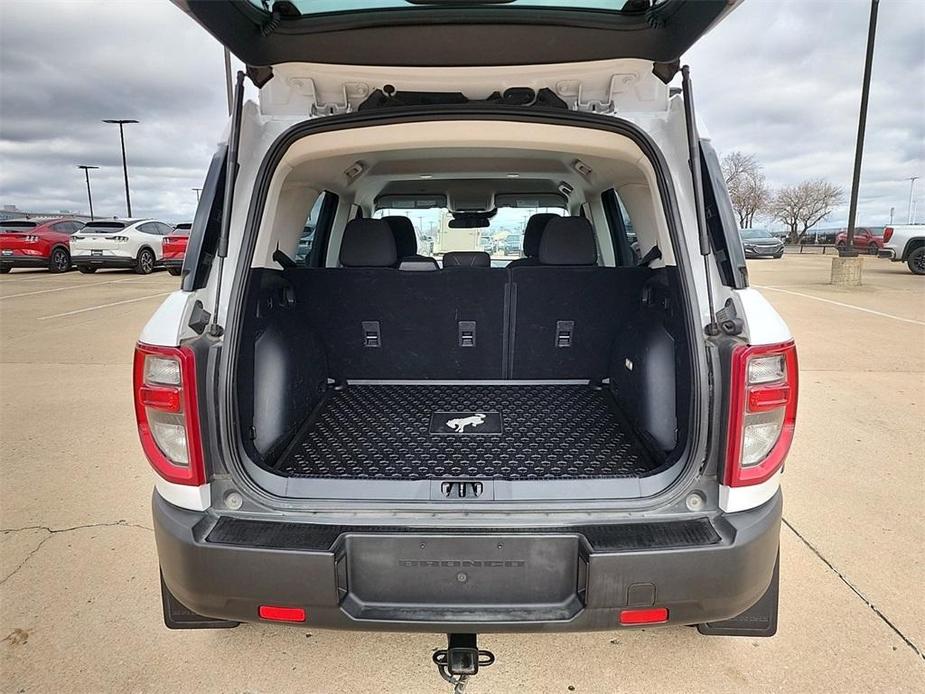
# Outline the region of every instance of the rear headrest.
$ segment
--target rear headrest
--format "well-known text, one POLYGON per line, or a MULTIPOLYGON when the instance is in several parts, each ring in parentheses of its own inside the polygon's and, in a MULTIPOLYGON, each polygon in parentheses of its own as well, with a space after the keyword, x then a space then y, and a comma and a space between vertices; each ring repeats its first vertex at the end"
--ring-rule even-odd
POLYGON ((491 257, 487 252, 481 251, 459 251, 445 253, 443 257, 443 269, 455 267, 482 267, 486 268, 491 267, 491 257))
POLYGON ((398 259, 394 237, 388 224, 382 220, 362 218, 349 221, 345 227, 340 250, 340 263, 346 267, 390 267, 395 265, 398 259))
POLYGON ((417 254, 417 240, 413 225, 410 219, 404 216, 387 216, 382 218, 389 226, 394 237, 398 258, 413 256, 417 254))
POLYGON ((588 220, 582 217, 558 217, 548 223, 542 235, 539 252, 539 261, 541 265, 595 265, 597 258, 597 251, 592 224, 588 220))
POLYGON ((398 268, 401 271, 421 272, 438 271, 441 269, 434 258, 418 257, 411 259, 407 259, 400 261, 398 268))
POLYGON ((538 258, 542 236, 546 227, 551 220, 561 216, 553 213, 538 213, 531 216, 528 220, 524 229, 523 244, 524 257, 538 258))

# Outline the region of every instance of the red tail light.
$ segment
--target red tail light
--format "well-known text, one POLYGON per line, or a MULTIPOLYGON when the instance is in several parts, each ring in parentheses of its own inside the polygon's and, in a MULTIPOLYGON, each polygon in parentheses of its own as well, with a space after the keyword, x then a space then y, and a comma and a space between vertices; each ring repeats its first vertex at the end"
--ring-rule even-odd
POLYGON ((168 481, 184 485, 199 486, 205 482, 205 477, 196 391, 195 359, 192 351, 184 347, 162 347, 138 343, 136 347, 134 361, 134 394, 137 425, 143 449, 150 463, 157 473, 168 481))
POLYGON ((894 231, 892 227, 885 227, 883 234, 883 241, 888 242, 892 236, 894 231))
POLYGON ((798 370, 795 344, 791 342, 766 346, 741 346, 733 350, 727 436, 727 450, 724 479, 727 486, 736 487, 758 484, 770 478, 782 465, 793 439, 798 395, 798 370))

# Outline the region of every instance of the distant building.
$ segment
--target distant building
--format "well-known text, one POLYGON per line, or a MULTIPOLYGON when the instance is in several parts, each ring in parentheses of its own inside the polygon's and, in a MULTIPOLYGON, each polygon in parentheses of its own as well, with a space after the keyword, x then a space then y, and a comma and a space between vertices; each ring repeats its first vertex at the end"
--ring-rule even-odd
MULTIPOLYGON (((55 212, 45 212, 20 210, 16 205, 6 204, 0 208, 0 221, 12 219, 72 219, 87 222, 91 221, 90 216, 72 212, 67 210, 62 210, 55 212)), ((104 219, 104 217, 96 216, 95 219, 104 219)))

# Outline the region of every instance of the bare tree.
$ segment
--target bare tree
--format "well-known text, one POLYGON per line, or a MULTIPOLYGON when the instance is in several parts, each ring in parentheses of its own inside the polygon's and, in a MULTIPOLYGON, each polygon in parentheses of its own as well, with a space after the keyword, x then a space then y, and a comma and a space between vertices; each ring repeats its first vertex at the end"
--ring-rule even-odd
POLYGON ((732 204, 737 214, 741 228, 749 228, 753 226, 755 216, 766 209, 771 197, 761 166, 754 155, 746 154, 739 151, 734 151, 723 157, 722 168, 725 180, 732 204))
POLYGON ((808 231, 831 213, 835 207, 844 201, 844 191, 839 187, 821 178, 801 182, 794 186, 787 186, 779 190, 769 205, 769 213, 788 227, 789 231, 788 240, 793 243, 799 243, 808 231))

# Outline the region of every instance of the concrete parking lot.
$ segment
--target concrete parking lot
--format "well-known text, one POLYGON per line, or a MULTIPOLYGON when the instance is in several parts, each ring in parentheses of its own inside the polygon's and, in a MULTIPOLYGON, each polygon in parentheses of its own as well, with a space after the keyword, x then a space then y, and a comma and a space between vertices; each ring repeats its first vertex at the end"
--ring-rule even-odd
MULTIPOLYGON (((145 278, 128 273, 66 274, 16 271, 0 278, 0 688, 3 692, 110 691, 255 692, 448 692, 429 659, 443 641, 436 635, 370 634, 248 625, 233 630, 172 632, 163 627, 149 507, 152 476, 137 444, 131 397, 131 360, 134 341, 152 311, 178 281, 162 272, 145 278)), ((827 286, 830 256, 785 256, 782 260, 749 262, 751 280, 786 318, 797 339, 801 368, 800 421, 785 475, 785 525, 782 532, 780 627, 775 639, 704 638, 688 627, 570 635, 497 635, 481 639, 499 661, 474 679, 469 692, 661 692, 820 691, 883 692, 925 691, 925 467, 925 279, 911 275, 904 265, 865 258, 864 287, 848 290, 827 286)))

